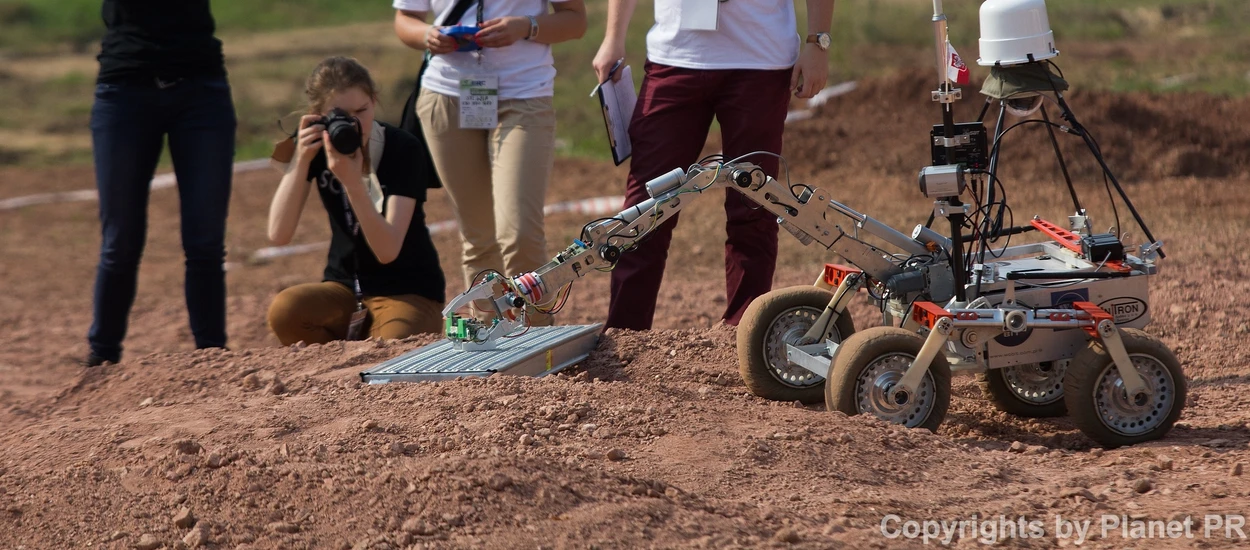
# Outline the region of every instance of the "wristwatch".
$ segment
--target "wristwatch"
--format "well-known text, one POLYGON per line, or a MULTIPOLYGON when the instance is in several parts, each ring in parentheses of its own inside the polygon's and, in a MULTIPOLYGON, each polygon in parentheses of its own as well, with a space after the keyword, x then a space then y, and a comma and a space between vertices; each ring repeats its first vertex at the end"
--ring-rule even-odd
POLYGON ((530 40, 534 39, 537 35, 539 31, 539 26, 537 20, 535 16, 529 15, 531 16, 527 16, 530 24, 530 29, 528 34, 525 38, 525 40, 530 40))
POLYGON ((830 34, 826 32, 810 34, 806 37, 806 43, 815 43, 823 51, 827 51, 831 44, 831 38, 830 34))

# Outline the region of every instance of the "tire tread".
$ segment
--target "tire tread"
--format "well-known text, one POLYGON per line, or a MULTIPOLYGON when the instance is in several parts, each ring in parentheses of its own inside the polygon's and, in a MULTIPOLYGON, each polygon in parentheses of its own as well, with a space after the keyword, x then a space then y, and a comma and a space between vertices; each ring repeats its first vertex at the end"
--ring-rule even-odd
POLYGON ((1187 398, 1187 383, 1178 360, 1161 340, 1141 330, 1130 328, 1121 328, 1122 339, 1129 354, 1142 354, 1152 356, 1171 372, 1175 397, 1172 408, 1164 422, 1148 433, 1136 436, 1127 436, 1114 432, 1101 421, 1093 394, 1102 375, 1113 360, 1099 340, 1093 340, 1076 354, 1069 366, 1064 381, 1065 401, 1072 421, 1086 436, 1107 448, 1113 448, 1141 443, 1164 437, 1179 418, 1187 398))
MULTIPOLYGON (((744 383, 752 394, 769 400, 790 402, 799 401, 806 404, 819 403, 824 399, 824 382, 805 388, 796 388, 783 384, 774 377, 763 357, 764 344, 769 328, 779 313, 794 307, 812 306, 823 311, 833 296, 832 292, 810 285, 802 285, 774 290, 755 299, 748 307, 737 330, 737 345, 739 360, 739 371, 744 383)), ((853 320, 848 313, 843 313, 835 323, 835 328, 843 342, 855 331, 853 320)))
MULTIPOLYGON (((836 410, 852 416, 859 414, 855 391, 859 375, 869 362, 885 353, 902 352, 916 355, 925 341, 919 335, 900 328, 889 326, 879 326, 860 331, 846 340, 840 349, 826 385, 826 408, 831 411, 836 410)), ((943 421, 949 408, 951 392, 951 373, 948 361, 943 354, 938 354, 929 368, 935 387, 935 405, 926 421, 917 427, 935 432, 943 421)))

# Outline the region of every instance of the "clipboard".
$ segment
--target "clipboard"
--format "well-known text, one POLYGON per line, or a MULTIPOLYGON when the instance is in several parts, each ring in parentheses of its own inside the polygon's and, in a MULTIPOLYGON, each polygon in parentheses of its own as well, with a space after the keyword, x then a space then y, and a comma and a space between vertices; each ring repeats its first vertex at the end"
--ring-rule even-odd
POLYGON ((614 162, 617 167, 631 156, 632 148, 628 132, 629 126, 637 100, 637 94, 635 90, 630 66, 625 66, 621 69, 621 78, 614 82, 611 77, 615 71, 609 73, 608 79, 596 87, 593 96, 597 94, 614 162))

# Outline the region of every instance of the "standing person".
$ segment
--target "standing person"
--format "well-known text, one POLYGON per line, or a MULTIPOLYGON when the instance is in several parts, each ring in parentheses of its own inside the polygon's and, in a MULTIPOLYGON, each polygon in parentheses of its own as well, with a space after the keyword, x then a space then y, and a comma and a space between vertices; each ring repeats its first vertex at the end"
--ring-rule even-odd
POLYGON ((138 268, 145 242, 150 183, 167 136, 179 192, 182 242, 185 255, 185 298, 196 348, 224 347, 227 343, 224 262, 224 239, 232 179, 236 121, 220 41, 214 37, 215 25, 208 0, 151 1, 139 0, 103 0, 102 16, 107 29, 98 58, 99 70, 90 123, 102 229, 102 243, 94 290, 93 322, 88 335, 90 352, 84 363, 87 367, 120 360, 129 314, 136 293, 138 268))
MULTIPOLYGON (((545 248, 543 205, 554 160, 555 116, 552 99, 556 74, 550 45, 582 37, 587 26, 583 0, 552 0, 549 14, 547 0, 394 0, 396 34, 407 46, 432 53, 415 106, 433 161, 450 197, 463 238, 462 267, 466 286, 482 271, 492 270, 511 276, 534 270, 549 261, 545 248), (455 25, 476 26, 480 29, 471 39, 481 50, 459 51, 456 39, 441 32, 455 25), (463 98, 497 95, 497 101, 474 101, 478 104, 462 112, 463 98), (471 5, 454 22, 446 19, 460 1, 471 5), (461 88, 465 80, 476 80, 481 86, 461 88), (433 25, 425 20, 433 12, 433 25)), ((551 324, 550 316, 529 312, 530 324, 551 324)))
POLYGON ((281 246, 290 242, 314 184, 329 218, 332 236, 323 282, 297 285, 281 291, 268 310, 268 323, 283 346, 302 341, 311 344, 365 336, 394 339, 422 332, 439 332, 446 285, 435 248, 425 223, 423 208, 428 185, 426 166, 412 160, 420 158, 421 138, 375 120, 377 89, 367 69, 353 59, 335 56, 322 61, 307 79, 308 114, 302 117, 291 156, 271 203, 268 230, 270 239, 281 246), (359 148, 345 153, 332 145, 324 119, 334 116, 349 117, 358 127, 359 148), (358 335, 349 332, 358 318, 358 335))
MULTIPOLYGON (((726 159, 757 151, 781 153, 783 127, 791 93, 808 99, 825 86, 828 71, 827 53, 834 0, 807 0, 808 27, 805 41, 796 36, 796 15, 791 0, 705 0, 712 12, 711 21, 694 16, 682 0, 655 0, 655 23, 647 35, 645 74, 629 131, 633 151, 626 191, 626 208, 647 200, 646 182, 674 168, 694 165, 703 147, 714 116, 719 122, 726 159)), ((735 327, 753 299, 770 290, 776 261, 778 227, 775 217, 735 191, 727 190, 724 205, 727 215, 725 257, 727 303, 722 319, 735 327)), ((677 215, 652 231, 646 243, 622 257, 612 272, 610 305, 606 327, 645 330, 650 329, 677 215)), ((617 61, 625 58, 625 37, 637 0, 608 0, 607 31, 592 66, 603 82, 617 61)), ((744 160, 759 164, 767 174, 776 178, 779 162, 775 156, 757 155, 744 160)))

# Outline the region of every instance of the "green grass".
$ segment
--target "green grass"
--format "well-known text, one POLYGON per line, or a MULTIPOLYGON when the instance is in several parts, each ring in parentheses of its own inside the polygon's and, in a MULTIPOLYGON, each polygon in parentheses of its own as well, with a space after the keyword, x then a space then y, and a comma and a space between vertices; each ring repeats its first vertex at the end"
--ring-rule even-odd
MULTIPOLYGON (((32 53, 67 45, 80 52, 89 48, 104 35, 101 11, 101 0, 0 0, 0 44, 0 48, 32 53)), ((388 17, 393 13, 388 1, 307 0, 234 0, 212 2, 212 11, 220 32, 260 31, 372 21, 388 17)))
MULTIPOLYGON (((264 157, 280 134, 274 121, 302 107, 302 80, 322 56, 337 53, 355 56, 369 66, 382 90, 381 119, 395 121, 417 68, 418 56, 391 36, 389 2, 346 2, 339 0, 215 0, 212 5, 219 35, 227 45, 227 59, 239 121, 238 159, 264 157), (264 52, 230 55, 231 46, 251 42, 263 34, 311 28, 312 39, 275 52, 271 43, 264 52), (373 22, 373 26, 344 29, 341 25, 373 22), (319 41, 323 34, 327 43, 344 45, 338 50, 319 41)), ((1250 39, 1242 35, 1250 25, 1250 2, 1242 0, 1048 0, 1048 12, 1061 52, 1066 45, 1121 44, 1126 53, 1099 57, 1064 55, 1058 60, 1075 87, 1124 91, 1202 91, 1232 95, 1250 94, 1250 39), (1158 42, 1147 61, 1129 53, 1158 42)), ((0 58, 54 61, 67 52, 80 52, 76 68, 36 78, 14 76, 0 63, 0 96, 12 99, 0 113, 0 130, 81 137, 85 134, 94 76, 93 56, 104 30, 100 17, 100 0, 0 0, 0 58)), ((902 67, 928 69, 932 55, 931 3, 923 0, 837 0, 833 28, 834 43, 830 55, 830 83, 884 74, 902 67)), ((603 36, 606 1, 588 1, 589 25, 585 38, 553 48, 558 72, 555 97, 561 155, 610 159, 597 102, 586 95, 596 83, 590 64, 603 36)), ((951 41, 971 63, 977 56, 979 0, 946 0, 951 41)), ((640 0, 631 25, 626 51, 637 82, 641 82, 646 32, 653 20, 651 0, 640 0)), ((82 151, 21 152, 0 142, 0 163, 48 164, 89 159, 82 151)), ((796 2, 802 29, 806 4, 796 2)))
MULTIPOLYGON (((1058 39, 1110 40, 1152 31, 1151 21, 1172 28, 1179 26, 1198 29, 1213 36, 1241 35, 1250 23, 1250 3, 1239 0, 1050 0, 1046 6, 1058 39)), ((0 0, 0 50, 32 51, 66 44, 84 49, 103 35, 100 0, 0 0)), ((219 31, 226 33, 245 31, 249 32, 383 20, 392 14, 388 2, 348 2, 340 0, 219 0, 211 4, 219 31)), ((838 42, 925 45, 929 44, 931 3, 919 0, 838 0, 835 14, 838 42)), ((977 35, 979 0, 947 0, 943 6, 951 20, 952 36, 970 40, 977 35)), ((651 20, 650 3, 640 3, 636 19, 651 20)), ((603 12, 606 1, 587 2, 591 11, 603 12)), ((804 2, 796 2, 801 12, 804 2)))

